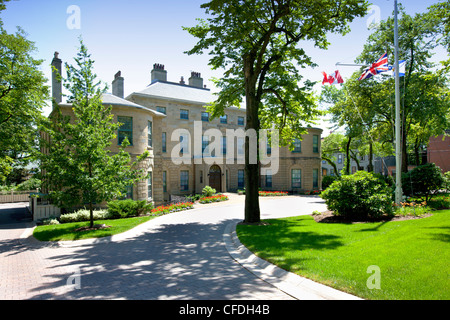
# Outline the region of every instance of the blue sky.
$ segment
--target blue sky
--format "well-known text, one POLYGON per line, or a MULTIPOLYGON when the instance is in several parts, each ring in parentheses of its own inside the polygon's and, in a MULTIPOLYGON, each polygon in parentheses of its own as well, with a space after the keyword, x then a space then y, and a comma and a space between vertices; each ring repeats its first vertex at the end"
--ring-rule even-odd
MULTIPOLYGON (((154 63, 164 64, 168 74, 168 80, 178 82, 183 75, 186 80, 192 71, 200 72, 207 86, 214 91, 213 84, 208 80, 212 77, 220 77, 220 71, 211 71, 208 65, 209 56, 189 56, 183 53, 194 46, 197 40, 182 30, 182 26, 192 26, 196 24, 195 18, 204 17, 204 10, 199 6, 207 0, 127 0, 12 0, 1 14, 4 26, 10 32, 14 32, 18 25, 28 33, 28 39, 34 42, 38 50, 33 56, 45 60, 41 69, 49 80, 51 76, 50 65, 54 52, 59 51, 61 60, 72 63, 80 43, 78 39, 81 35, 95 62, 95 71, 99 79, 110 85, 115 73, 120 70, 125 80, 125 96, 133 92, 143 90, 150 82, 150 73, 154 63), (80 8, 80 29, 69 29, 66 22, 73 17, 72 12, 66 12, 72 4, 80 8)), ((374 13, 366 17, 355 20, 351 25, 352 31, 345 36, 331 34, 328 40, 332 43, 327 51, 317 49, 307 43, 300 43, 319 66, 314 69, 308 68, 301 70, 306 78, 315 81, 322 80, 321 70, 331 73, 338 68, 334 65, 338 62, 352 63, 362 50, 364 44, 371 31, 367 29, 367 21, 374 13)), ((438 0, 402 0, 408 14, 423 12, 438 0)), ((373 0, 372 3, 378 7, 382 21, 392 14, 395 0, 373 0)), ((354 67, 338 67, 345 80, 358 68, 354 67)))

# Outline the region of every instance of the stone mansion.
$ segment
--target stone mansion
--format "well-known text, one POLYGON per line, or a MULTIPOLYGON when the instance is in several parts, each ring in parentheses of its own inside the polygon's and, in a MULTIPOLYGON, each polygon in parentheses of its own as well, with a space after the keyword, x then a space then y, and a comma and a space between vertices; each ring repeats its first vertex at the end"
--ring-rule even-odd
MULTIPOLYGON (((124 124, 118 129, 116 141, 112 141, 111 152, 117 151, 125 136, 131 143, 126 149, 133 158, 147 150, 151 153, 144 165, 149 173, 149 179, 128 187, 126 197, 138 200, 148 199, 158 205, 171 200, 173 196, 201 193, 203 188, 208 185, 215 188, 217 192, 234 192, 245 187, 243 161, 223 161, 222 156, 231 154, 235 160, 244 153, 243 138, 227 137, 227 130, 245 130, 246 118, 245 109, 235 108, 226 108, 224 116, 214 119, 210 118, 205 106, 214 100, 214 95, 204 85, 200 73, 192 72, 186 84, 183 78, 178 82, 168 81, 166 68, 160 64, 154 64, 151 74, 151 83, 141 91, 134 92, 124 98, 124 79, 119 71, 115 76, 112 85, 112 94, 103 94, 103 104, 112 106, 113 120, 124 124), (216 148, 211 148, 212 138, 206 134, 209 129, 218 129, 222 134, 218 156, 216 148), (187 153, 192 161, 181 163, 172 160, 174 147, 180 154, 187 153), (195 138, 201 146, 200 157, 195 155, 195 138), (200 128, 200 134, 195 132, 195 128, 200 128)), ((277 173, 272 174, 269 169, 261 176, 260 187, 264 190, 270 190, 296 192, 321 188, 321 167, 320 146, 322 129, 308 128, 308 134, 303 136, 301 140, 292 141, 294 147, 291 152, 288 147, 279 147, 279 164, 277 173)), ((55 73, 61 73, 62 62, 56 52, 52 62, 52 95, 65 115, 73 115, 71 104, 63 103, 61 98, 62 86, 55 73)))

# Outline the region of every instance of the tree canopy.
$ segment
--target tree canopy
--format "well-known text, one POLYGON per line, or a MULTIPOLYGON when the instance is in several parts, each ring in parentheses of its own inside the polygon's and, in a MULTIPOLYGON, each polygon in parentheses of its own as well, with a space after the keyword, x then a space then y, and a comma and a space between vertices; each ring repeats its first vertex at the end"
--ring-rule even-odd
MULTIPOLYGON (((306 66, 315 66, 314 62, 298 44, 302 41, 310 41, 316 46, 323 49, 328 48, 327 34, 331 32, 344 34, 349 31, 348 23, 358 16, 364 16, 367 12, 367 0, 339 0, 327 1, 305 0, 301 1, 289 0, 212 0, 202 5, 209 17, 205 20, 199 18, 199 23, 193 27, 184 27, 189 33, 199 39, 197 43, 187 54, 203 54, 206 50, 210 56, 209 65, 214 69, 224 69, 224 76, 215 80, 215 85, 220 89, 215 102, 210 105, 209 110, 213 116, 221 115, 228 106, 238 106, 245 100, 247 129, 274 128, 281 131, 281 139, 285 144, 305 133, 305 126, 320 114, 312 90, 313 83, 308 80, 303 81, 300 69, 306 66)), ((245 146, 246 152, 245 177, 246 190, 245 221, 258 223, 260 219, 258 196, 259 165, 249 163, 249 148, 247 139, 245 146)))
MULTIPOLYGON (((45 84, 47 80, 39 69, 43 61, 34 59, 32 55, 36 48, 33 42, 28 40, 25 31, 18 27, 16 33, 10 34, 3 28, 3 24, 0 19, 0 181, 4 181, 14 166, 24 165, 31 160, 38 145, 38 135, 37 126, 41 118, 41 113, 48 95, 48 88, 45 84)), ((5 7, 5 1, 0 1, 0 13, 5 7)))

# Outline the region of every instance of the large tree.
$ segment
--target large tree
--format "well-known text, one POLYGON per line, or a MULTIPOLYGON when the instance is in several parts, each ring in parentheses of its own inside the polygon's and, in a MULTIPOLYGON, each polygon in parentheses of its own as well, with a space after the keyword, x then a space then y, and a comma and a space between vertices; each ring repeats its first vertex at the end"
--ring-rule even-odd
MULTIPOLYGON (((34 59, 32 55, 36 49, 33 42, 29 41, 25 32, 19 28, 15 33, 10 34, 3 28, 3 24, 0 19, 0 181, 4 181, 14 166, 24 165, 31 160, 37 147, 38 133, 37 126, 42 117, 41 113, 48 95, 48 87, 45 86, 46 80, 43 74, 39 69, 43 61, 34 59)), ((0 13, 5 7, 4 1, 0 1, 0 13)))
MULTIPOLYGON (((429 136, 443 133, 449 124, 449 101, 448 74, 443 67, 439 72, 435 71, 438 66, 432 62, 433 51, 441 42, 440 36, 441 22, 438 18, 430 19, 430 13, 423 13, 411 16, 400 10, 401 14, 399 21, 399 58, 406 61, 405 76, 401 78, 400 92, 401 110, 402 171, 406 172, 408 168, 408 143, 417 145, 412 148, 417 150, 417 146, 427 143, 429 136)), ((356 95, 365 100, 370 110, 375 111, 378 122, 383 120, 386 125, 381 131, 387 136, 394 132, 393 127, 389 127, 389 123, 394 124, 393 106, 395 101, 394 92, 394 79, 380 76, 367 80, 361 80, 359 86, 353 86, 352 96, 356 95)), ((356 61, 371 64, 386 51, 392 65, 394 54, 394 18, 389 18, 380 23, 379 27, 369 36, 362 52, 356 61)), ((396 140, 391 134, 391 140, 396 140)))
MULTIPOLYGON (((301 83, 302 79, 299 68, 315 65, 312 60, 298 44, 302 41, 310 41, 319 48, 326 49, 328 45, 327 36, 329 32, 345 33, 349 31, 348 23, 356 17, 366 15, 368 3, 364 0, 296 0, 212 0, 202 5, 209 17, 205 20, 200 19, 197 26, 184 28, 192 35, 200 40, 187 54, 203 54, 207 49, 211 57, 208 64, 214 69, 224 69, 224 76, 214 83, 221 90, 216 101, 208 108, 214 116, 222 114, 227 107, 240 104, 245 97, 246 113, 246 129, 257 130, 274 126, 281 131, 281 137, 289 137, 292 141, 293 135, 298 137, 305 132, 302 128, 316 116, 316 102, 311 92, 312 83, 308 81, 301 83)), ((245 185, 246 189, 245 210, 245 223, 260 223, 260 214, 258 194, 259 164, 250 162, 249 139, 245 141, 245 185)))
POLYGON ((141 155, 132 163, 130 155, 124 150, 128 143, 126 139, 118 153, 112 154, 109 149, 121 123, 113 123, 112 106, 105 106, 102 102, 102 95, 105 90, 97 80, 93 71, 93 63, 85 45, 81 41, 81 48, 75 59, 76 66, 66 64, 67 78, 65 82, 65 87, 70 93, 67 101, 72 104, 73 117, 63 116, 60 107, 55 104, 55 108, 45 125, 42 129, 44 133, 42 142, 45 150, 41 155, 41 168, 44 175, 43 179, 44 187, 48 189, 51 198, 61 207, 70 208, 74 206, 88 205, 90 212, 90 227, 93 227, 93 208, 94 204, 120 197, 128 185, 133 184, 137 181, 146 178, 147 172, 139 168, 138 163, 145 160, 148 156, 148 152, 141 155))

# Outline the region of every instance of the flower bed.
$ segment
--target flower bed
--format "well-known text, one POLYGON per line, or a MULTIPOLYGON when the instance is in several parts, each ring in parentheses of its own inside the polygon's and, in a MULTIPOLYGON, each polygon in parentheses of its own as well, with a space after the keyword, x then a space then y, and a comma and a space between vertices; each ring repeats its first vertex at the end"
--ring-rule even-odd
POLYGON ((199 199, 199 203, 203 203, 201 204, 216 202, 224 201, 228 200, 228 197, 224 195, 215 195, 208 197, 204 197, 199 199))
POLYGON ((191 209, 193 209, 193 203, 189 202, 184 202, 186 203, 180 203, 162 206, 160 206, 151 210, 151 214, 156 216, 161 215, 167 214, 173 212, 181 211, 191 209))
POLYGON ((288 194, 288 192, 276 191, 259 191, 259 196, 287 196, 288 194))

